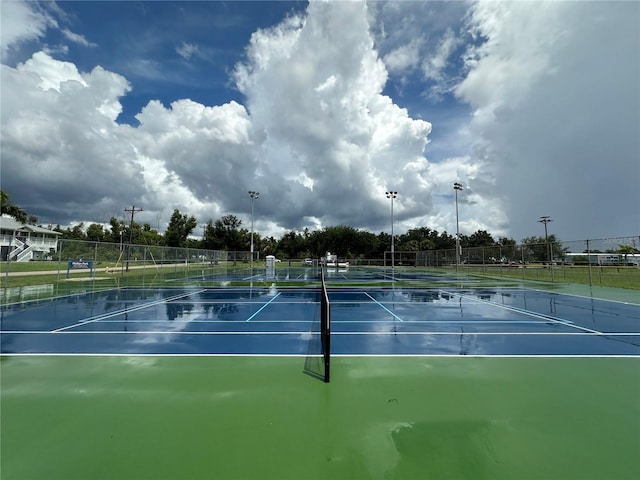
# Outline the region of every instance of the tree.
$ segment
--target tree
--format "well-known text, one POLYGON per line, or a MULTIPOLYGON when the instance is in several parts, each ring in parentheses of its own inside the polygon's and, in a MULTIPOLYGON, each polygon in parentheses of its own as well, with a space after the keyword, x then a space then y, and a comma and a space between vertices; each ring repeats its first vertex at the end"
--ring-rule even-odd
POLYGON ((560 241, 556 238, 554 234, 550 234, 547 238, 534 236, 525 238, 522 241, 525 259, 528 261, 533 261, 546 262, 549 258, 549 244, 551 247, 551 254, 553 258, 562 258, 565 252, 560 241))
POLYGON ((62 239, 81 240, 87 240, 87 237, 84 231, 84 223, 80 222, 82 223, 75 225, 69 229, 69 227, 62 231, 62 239))
POLYGON ((99 224, 94 223, 89 225, 87 228, 86 234, 87 240, 91 241, 95 241, 102 242, 107 234, 104 231, 103 226, 99 224))
POLYGON ((629 245, 619 245, 618 252, 624 256, 624 262, 626 266, 628 263, 628 255, 631 254, 636 254, 640 253, 640 250, 639 250, 633 246, 629 245))
POLYGON ((478 230, 466 238, 466 243, 465 247, 475 247, 492 246, 496 244, 492 236, 485 230, 478 230))
POLYGON ((304 238, 299 234, 292 230, 285 234, 278 244, 278 252, 287 258, 298 258, 300 253, 305 250, 304 243, 304 238))
POLYGON ((164 244, 164 238, 156 229, 152 229, 149 223, 145 223, 142 227, 142 232, 141 232, 144 245, 160 245, 164 244))
POLYGON ((327 251, 342 257, 354 255, 353 254, 358 252, 358 245, 359 233, 357 229, 349 226, 339 225, 341 226, 327 227, 320 231, 315 232, 310 235, 308 244, 310 252, 315 256, 319 257, 325 255, 327 251))
POLYGON ((455 249, 456 243, 455 237, 451 235, 445 231, 438 235, 434 247, 434 249, 438 250, 455 249))
POLYGON ((205 228, 203 243, 206 249, 236 251, 247 251, 248 242, 246 229, 239 229, 243 222, 234 215, 227 215, 215 221, 209 220, 205 228))
POLYGON ((12 217, 19 222, 23 223, 27 223, 28 219, 28 215, 24 210, 17 206, 12 204, 9 198, 8 194, 1 190, 0 191, 0 214, 4 214, 8 215, 12 217))
POLYGON ((112 216, 109 221, 110 227, 111 227, 110 232, 106 232, 105 241, 109 241, 115 243, 122 243, 123 239, 123 234, 125 226, 123 221, 116 218, 112 216))
POLYGON ((422 227, 408 230, 405 234, 398 236, 397 247, 397 251, 412 251, 427 250, 434 247, 437 236, 437 232, 427 227, 422 227))
POLYGON ((505 246, 515 247, 517 242, 513 238, 501 237, 498 241, 498 245, 505 246))
POLYGON ((165 233, 165 241, 168 246, 175 247, 185 246, 188 237, 197 226, 197 219, 193 216, 189 217, 185 214, 181 214, 179 210, 175 209, 171 217, 169 224, 165 233))
POLYGON ((260 242, 260 250, 264 256, 277 253, 278 242, 273 236, 264 238, 260 242))
POLYGON ((374 234, 370 232, 366 231, 358 231, 357 238, 358 243, 355 250, 361 258, 371 258, 377 256, 377 253, 380 249, 380 243, 378 237, 374 234))

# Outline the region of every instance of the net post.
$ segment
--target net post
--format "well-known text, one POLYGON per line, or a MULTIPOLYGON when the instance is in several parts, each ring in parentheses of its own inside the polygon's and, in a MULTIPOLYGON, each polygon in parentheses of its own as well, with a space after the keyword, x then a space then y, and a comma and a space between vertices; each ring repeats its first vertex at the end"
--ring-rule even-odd
POLYGON ((323 379, 325 383, 330 383, 330 338, 331 334, 330 329, 331 318, 330 305, 324 275, 324 268, 321 268, 321 334, 322 352, 324 364, 324 375, 323 379))

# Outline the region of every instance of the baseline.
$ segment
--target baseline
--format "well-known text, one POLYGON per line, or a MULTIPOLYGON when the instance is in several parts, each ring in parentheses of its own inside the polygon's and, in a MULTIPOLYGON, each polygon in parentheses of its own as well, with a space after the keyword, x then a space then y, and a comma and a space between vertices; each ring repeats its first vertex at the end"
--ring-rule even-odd
POLYGON ((134 307, 123 309, 113 312, 92 317, 86 320, 50 331, 50 333, 58 333, 63 332, 69 329, 84 325, 90 323, 96 322, 103 319, 111 318, 115 316, 140 310, 182 298, 183 298, 206 291, 204 288, 203 290, 186 293, 183 294, 165 298, 164 299, 144 304, 134 307))
POLYGON ((460 293, 456 293, 444 290, 441 291, 450 295, 457 295, 468 300, 500 308, 529 316, 534 318, 538 318, 564 325, 565 326, 577 329, 586 332, 599 335, 607 335, 609 334, 600 331, 577 325, 571 321, 550 315, 534 312, 516 307, 504 305, 489 301, 484 300, 471 296, 460 293))

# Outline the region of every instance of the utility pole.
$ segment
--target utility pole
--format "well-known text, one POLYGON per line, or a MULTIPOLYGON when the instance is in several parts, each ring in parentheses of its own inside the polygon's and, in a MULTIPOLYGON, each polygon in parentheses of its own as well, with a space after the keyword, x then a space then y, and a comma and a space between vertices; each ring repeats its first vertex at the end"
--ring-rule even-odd
POLYGON ((124 208, 125 213, 126 212, 130 212, 131 214, 130 225, 130 229, 129 244, 127 250, 126 272, 130 271, 129 270, 129 262, 132 240, 132 231, 134 216, 134 214, 143 211, 140 207, 140 209, 136 209, 133 205, 131 209, 124 208))
POLYGON ((253 274, 254 248, 254 202, 259 196, 259 192, 255 191, 247 191, 251 199, 251 232, 250 253, 251 257, 250 261, 251 275, 253 274))
POLYGON ((548 216, 543 216, 537 221, 544 224, 545 234, 545 244, 549 250, 547 251, 548 260, 551 264, 552 258, 551 251, 548 244, 548 238, 547 225, 548 223, 554 221, 548 216))
POLYGON ((548 223, 554 221, 548 216, 541 216, 538 222, 543 223, 545 230, 545 244, 548 250, 547 251, 548 261, 551 274, 551 279, 553 283, 554 278, 553 271, 553 259, 552 248, 548 241, 547 226, 548 223))

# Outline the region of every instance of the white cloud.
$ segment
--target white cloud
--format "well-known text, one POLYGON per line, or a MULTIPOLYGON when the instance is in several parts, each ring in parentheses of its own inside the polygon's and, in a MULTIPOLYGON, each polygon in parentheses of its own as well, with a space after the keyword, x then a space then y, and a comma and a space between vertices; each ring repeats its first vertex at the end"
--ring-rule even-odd
POLYGON ((440 82, 443 80, 443 71, 447 65, 449 58, 457 47, 461 44, 461 40, 457 38, 451 29, 447 29, 444 35, 441 39, 434 54, 427 57, 423 62, 422 67, 426 78, 440 82))
POLYGON ((284 224, 301 228, 300 218, 321 219, 323 225, 350 223, 356 226, 386 225, 385 190, 392 187, 403 191, 398 201, 398 219, 414 217, 418 211, 429 208, 429 195, 422 190, 428 183, 428 163, 423 155, 431 125, 427 122, 409 118, 407 111, 398 107, 382 93, 388 75, 374 48, 367 21, 366 4, 353 2, 334 4, 310 3, 306 19, 293 17, 274 28, 255 32, 247 51, 247 61, 236 68, 236 79, 247 100, 247 104, 255 130, 264 136, 260 148, 261 165, 264 172, 263 180, 273 196, 288 208, 275 213, 284 224), (290 181, 285 187, 274 183, 272 179, 283 176, 290 181))
POLYGON ((199 54, 199 46, 186 42, 182 42, 181 45, 176 48, 176 51, 183 59, 188 60, 193 56, 199 54))
POLYGON ((384 56, 384 63, 389 70, 394 73, 401 73, 407 70, 411 70, 419 64, 420 58, 420 41, 417 39, 413 39, 410 43, 399 46, 384 56))
POLYGON ((2 162, 3 178, 11 178, 12 185, 39 199, 34 201, 47 212, 62 208, 72 215, 74 210, 87 210, 104 198, 116 200, 129 197, 128 192, 137 191, 136 180, 139 170, 132 161, 131 147, 121 134, 126 129, 114 123, 120 108, 118 97, 124 95, 130 87, 124 78, 97 67, 90 73, 79 73, 73 65, 55 60, 43 53, 37 53, 25 63, 13 68, 2 65, 1 77, 3 92, 11 92, 11 96, 3 93, 3 107, 1 112, 3 156, 2 162))
MULTIPOLYGON (((468 127, 466 141, 473 146, 478 159, 483 161, 488 175, 495 178, 495 188, 509 200, 504 203, 510 220, 510 231, 521 237, 532 230, 539 215, 550 215, 555 218, 554 229, 562 237, 562 231, 571 232, 575 237, 619 235, 636 230, 640 222, 637 206, 640 202, 638 182, 640 174, 638 133, 640 129, 640 35, 639 30, 640 4, 633 2, 479 2, 474 5, 470 17, 470 29, 488 40, 470 53, 470 72, 457 89, 458 96, 475 107, 474 116, 468 127)), ((488 197, 491 191, 483 189, 479 193, 488 197)))
POLYGON ((83 36, 75 33, 66 28, 61 31, 65 38, 66 38, 74 43, 87 47, 95 47, 97 44, 90 42, 83 36))
POLYGON ((23 1, 2 1, 0 4, 0 9, 2 13, 0 16, 0 41, 2 56, 5 56, 9 48, 20 42, 35 39, 43 36, 49 26, 57 26, 57 22, 46 12, 40 9, 37 4, 33 4, 23 1))
MULTIPOLYGON (((45 215, 103 221, 132 204, 143 207, 139 221, 161 218, 166 223, 174 207, 205 222, 231 213, 248 222, 250 204, 246 190, 262 192, 256 204, 256 230, 277 237, 287 230, 348 224, 375 232, 389 229, 387 188, 400 192, 393 207, 397 232, 421 225, 451 232, 455 229, 452 183, 459 180, 466 185, 459 199, 461 232, 469 234, 478 229, 518 239, 535 232, 537 216, 550 214, 559 234, 565 226, 580 235, 625 235, 638 226, 638 133, 640 125, 637 3, 529 2, 474 4, 468 16, 467 34, 478 36, 466 53, 466 70, 454 93, 474 110, 472 118, 456 119, 437 147, 441 160, 431 163, 426 156, 432 124, 415 118, 385 93, 390 73, 402 75, 421 66, 428 80, 452 88, 448 70, 464 37, 457 29, 438 24, 433 38, 406 35, 424 28, 423 17, 436 24, 441 19, 426 2, 393 2, 369 6, 359 2, 311 2, 305 15, 291 16, 271 28, 255 32, 232 78, 247 101, 208 106, 185 98, 166 105, 152 99, 137 115, 139 127, 117 124, 122 99, 132 88, 126 78, 97 66, 88 73, 41 51, 16 67, 2 66, 2 119, 3 176, 21 191, 29 191, 28 212, 35 206, 45 215)), ((32 9, 33 25, 7 33, 9 44, 41 35, 50 19, 32 9)), ((137 65, 150 78, 162 70, 152 58, 137 65)), ((187 41, 175 50, 186 59, 203 52, 187 41)), ((462 9, 457 2, 448 12, 462 9)), ((29 18, 22 10, 15 18, 29 18)))
POLYGON ((45 91, 51 89, 55 90, 59 93, 65 83, 69 89, 74 87, 68 82, 77 82, 79 86, 86 87, 87 85, 74 64, 69 62, 64 62, 55 60, 45 53, 37 52, 32 57, 23 64, 18 66, 16 70, 32 75, 33 78, 39 77, 38 88, 45 91))

